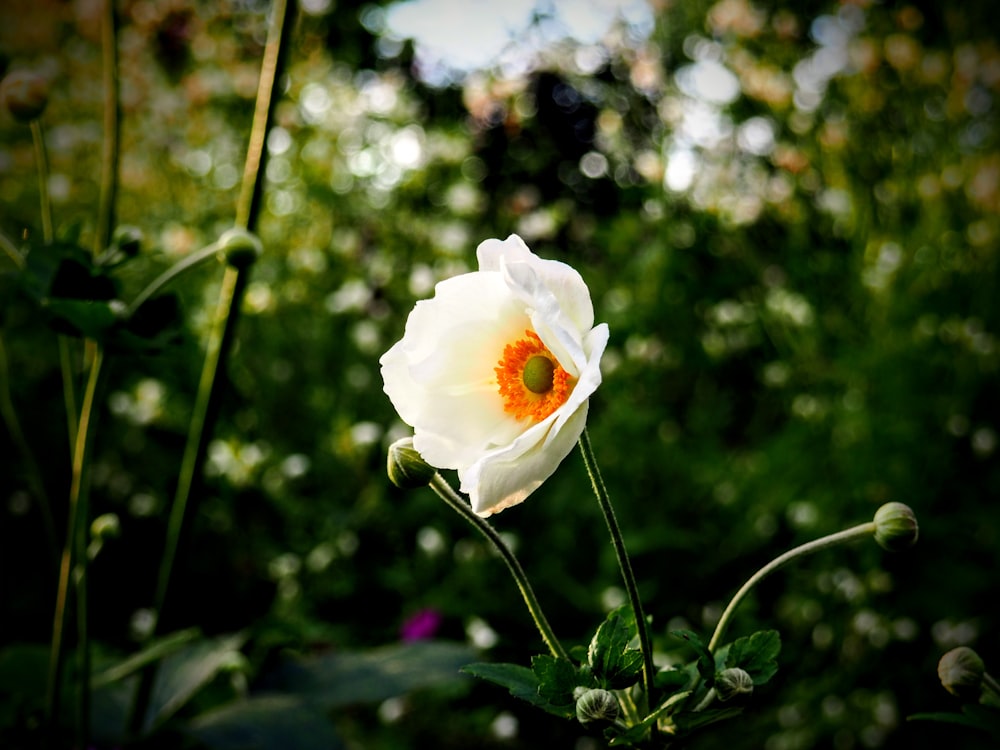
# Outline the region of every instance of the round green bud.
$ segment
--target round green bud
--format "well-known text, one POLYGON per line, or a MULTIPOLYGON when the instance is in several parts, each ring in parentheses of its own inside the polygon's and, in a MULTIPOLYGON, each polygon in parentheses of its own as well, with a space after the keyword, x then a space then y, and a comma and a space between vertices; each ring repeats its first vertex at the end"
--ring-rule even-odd
POLYGON ((553 386, 555 365, 550 358, 542 355, 536 355, 526 361, 522 375, 524 386, 530 391, 537 394, 542 394, 551 391, 553 386))
POLYGON ((413 489, 427 486, 436 473, 435 468, 426 463, 420 455, 414 448, 412 438, 408 437, 396 441, 388 448, 387 465, 387 473, 393 484, 402 489, 413 489))
POLYGON ((721 671, 716 677, 715 688, 720 701, 727 701, 736 697, 752 694, 754 686, 753 680, 749 673, 741 668, 728 668, 721 671))
POLYGON ((121 225, 115 229, 112 240, 113 246, 129 257, 135 257, 140 250, 143 239, 143 233, 139 228, 129 225, 121 225))
POLYGON ((112 538, 117 538, 120 534, 120 521, 118 515, 111 513, 98 516, 91 523, 90 531, 93 538, 102 540, 112 538))
POLYGON ((588 689, 577 698, 576 707, 576 715, 581 724, 586 725, 597 723, 610 723, 616 721, 619 715, 620 709, 617 699, 612 692, 602 689, 588 689))
POLYGON ((890 502, 881 506, 876 512, 874 517, 876 542, 885 549, 892 551, 897 551, 912 546, 918 539, 918 523, 912 510, 904 504, 897 502, 890 502))
POLYGON ((226 231, 219 239, 218 244, 220 258, 234 268, 242 270, 253 264, 263 253, 262 243, 256 235, 244 229, 234 228, 226 231))
POLYGON ((952 649, 942 656, 938 664, 938 676, 943 686, 947 691, 965 701, 978 701, 981 695, 985 670, 984 663, 977 653, 970 648, 962 646, 952 649))
POLYGON ((47 80, 41 75, 35 72, 27 70, 18 70, 7 75, 0 84, 0 97, 11 114, 18 121, 27 123, 38 118, 47 106, 49 85, 47 80))

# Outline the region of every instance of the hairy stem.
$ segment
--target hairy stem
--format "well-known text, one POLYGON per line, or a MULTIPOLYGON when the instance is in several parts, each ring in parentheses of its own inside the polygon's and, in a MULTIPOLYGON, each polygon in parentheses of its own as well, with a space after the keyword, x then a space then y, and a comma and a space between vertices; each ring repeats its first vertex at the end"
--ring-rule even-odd
POLYGON ((501 556, 512 574, 531 615, 543 639, 553 656, 563 659, 569 659, 568 655, 555 635, 543 612, 524 571, 516 557, 493 527, 483 518, 474 513, 469 505, 450 485, 440 474, 435 474, 430 483, 430 487, 451 507, 483 534, 501 556))
POLYGON ((652 657, 652 648, 648 630, 635 578, 610 498, 600 473, 587 430, 583 430, 579 442, 579 446, 590 479, 608 527, 637 627, 640 648, 643 656, 643 678, 648 708, 652 709, 653 692, 655 669, 652 657))
POLYGON ((723 637, 738 605, 754 587, 769 575, 798 557, 861 538, 874 535, 875 529, 875 522, 868 522, 806 543, 784 553, 767 564, 759 570, 742 586, 729 603, 721 616, 708 646, 709 651, 714 651, 723 637))

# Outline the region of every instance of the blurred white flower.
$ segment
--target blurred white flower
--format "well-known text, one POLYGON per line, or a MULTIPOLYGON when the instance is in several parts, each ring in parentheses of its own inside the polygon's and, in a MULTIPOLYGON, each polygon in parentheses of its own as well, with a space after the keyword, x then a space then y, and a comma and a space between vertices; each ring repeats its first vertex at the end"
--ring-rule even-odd
POLYGON ((523 501, 548 478, 571 450, 585 427, 589 398, 601 382, 600 361, 610 335, 606 323, 595 326, 590 292, 578 272, 562 262, 539 259, 516 234, 503 241, 489 238, 476 249, 480 269, 437 283, 434 298, 418 302, 407 320, 404 337, 380 358, 384 389, 402 419, 414 428, 413 447, 434 467, 458 470, 462 491, 469 495, 474 512, 484 517, 523 501))

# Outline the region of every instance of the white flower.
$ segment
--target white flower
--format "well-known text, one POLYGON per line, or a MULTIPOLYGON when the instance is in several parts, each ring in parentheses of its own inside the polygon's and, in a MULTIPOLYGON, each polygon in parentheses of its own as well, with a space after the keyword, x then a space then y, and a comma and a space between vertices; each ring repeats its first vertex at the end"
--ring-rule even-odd
POLYGON ((414 428, 413 446, 431 466, 457 470, 463 491, 469 495, 474 512, 484 517, 523 501, 548 478, 573 448, 585 426, 589 398, 601 382, 600 361, 610 335, 606 324, 593 325, 593 308, 588 288, 577 271, 562 262, 539 259, 516 234, 503 241, 489 238, 478 246, 479 270, 438 282, 433 298, 418 302, 407 320, 403 338, 380 358, 384 389, 402 419, 414 428))

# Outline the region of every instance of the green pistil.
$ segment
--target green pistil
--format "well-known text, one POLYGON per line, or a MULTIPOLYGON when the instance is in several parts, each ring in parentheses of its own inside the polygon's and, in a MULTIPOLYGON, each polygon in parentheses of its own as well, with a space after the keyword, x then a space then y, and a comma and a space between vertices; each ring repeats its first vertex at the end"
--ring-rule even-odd
POLYGON ((525 387, 530 391, 537 394, 542 394, 551 391, 553 387, 555 366, 551 359, 542 355, 535 355, 525 363, 522 378, 525 387))

